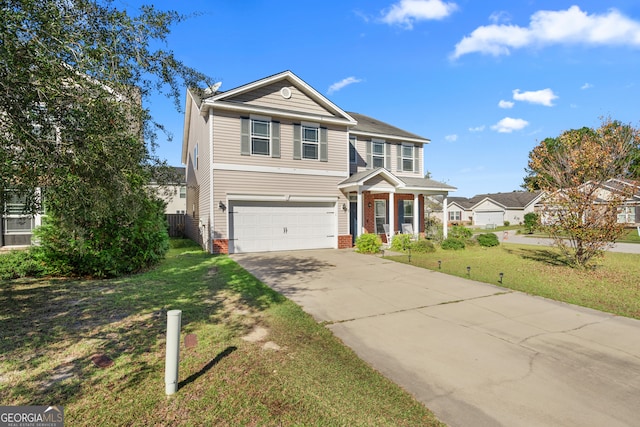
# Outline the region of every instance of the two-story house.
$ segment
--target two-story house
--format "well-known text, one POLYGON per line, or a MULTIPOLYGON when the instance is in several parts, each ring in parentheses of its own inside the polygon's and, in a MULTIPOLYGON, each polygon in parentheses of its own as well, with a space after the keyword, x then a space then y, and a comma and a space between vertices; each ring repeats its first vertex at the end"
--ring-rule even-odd
POLYGON ((200 99, 191 89, 187 91, 183 141, 182 161, 186 166, 188 235, 212 253, 235 253, 303 249, 351 247, 356 237, 363 233, 377 233, 384 236, 384 225, 388 223, 391 235, 402 229, 402 223, 410 223, 416 233, 424 230, 424 197, 441 194, 445 199, 453 187, 424 177, 424 147, 430 140, 362 115, 344 111, 289 70, 224 92, 211 92, 200 99))

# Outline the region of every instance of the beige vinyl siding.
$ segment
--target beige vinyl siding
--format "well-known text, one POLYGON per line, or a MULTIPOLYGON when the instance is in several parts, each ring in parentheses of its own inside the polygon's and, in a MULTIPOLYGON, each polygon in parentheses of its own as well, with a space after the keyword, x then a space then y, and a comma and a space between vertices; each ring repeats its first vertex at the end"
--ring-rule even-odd
POLYGON ((394 189, 394 185, 390 183, 383 177, 378 175, 370 179, 365 183, 369 186, 371 191, 390 191, 394 189))
MULTIPOLYGON (((200 224, 208 225, 209 211, 209 199, 208 195, 209 187, 209 130, 207 122, 204 117, 197 113, 198 109, 196 103, 192 100, 192 111, 194 112, 190 117, 190 123, 188 139, 187 164, 187 190, 186 211, 187 215, 191 216, 201 233, 202 231, 200 224), (194 155, 194 148, 198 143, 198 164, 196 169, 194 155)), ((189 232, 189 237, 200 242, 203 236, 206 242, 206 236, 191 235, 189 232)))
POLYGON ((280 81, 267 86, 262 87, 247 93, 240 94, 234 97, 224 100, 262 107, 277 108, 290 111, 318 114, 326 116, 336 116, 322 107, 304 93, 287 81, 280 81), (290 88, 291 93, 291 97, 287 99, 281 96, 280 91, 284 87, 290 88))
POLYGON ((308 169, 322 171, 344 171, 344 179, 347 175, 348 145, 346 128, 327 126, 328 132, 328 161, 324 162, 317 160, 304 159, 298 160, 293 159, 293 129, 294 122, 288 119, 282 121, 277 117, 271 117, 272 121, 280 121, 280 158, 257 155, 242 155, 240 147, 241 116, 236 113, 230 113, 217 111, 214 120, 214 164, 226 164, 285 168, 308 169))
POLYGON ((345 235, 349 233, 349 212, 342 210, 342 204, 349 206, 349 202, 337 188, 338 183, 345 178, 318 176, 300 175, 272 173, 214 170, 214 203, 216 207, 214 211, 215 234, 216 238, 228 238, 228 229, 227 220, 228 212, 217 208, 218 201, 222 201, 227 205, 227 195, 232 194, 239 194, 273 196, 283 196, 320 197, 338 197, 337 209, 338 235, 345 235))
MULTIPOLYGON (((385 143, 391 145, 390 165, 386 165, 386 169, 398 176, 417 177, 424 177, 424 157, 424 144, 414 144, 415 148, 415 152, 419 159, 419 170, 412 172, 406 172, 398 170, 397 153, 398 145, 402 145, 402 141, 386 140, 385 143)), ((353 173, 363 171, 367 169, 366 164, 367 159, 366 150, 367 142, 373 139, 370 137, 357 136, 356 146, 357 152, 357 168, 354 168, 351 164, 351 170, 353 173)))

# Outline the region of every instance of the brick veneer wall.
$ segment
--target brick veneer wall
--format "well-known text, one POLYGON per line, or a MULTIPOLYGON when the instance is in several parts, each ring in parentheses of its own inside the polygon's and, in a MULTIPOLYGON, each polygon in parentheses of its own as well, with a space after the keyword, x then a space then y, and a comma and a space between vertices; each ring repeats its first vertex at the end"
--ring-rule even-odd
POLYGON ((213 248, 213 253, 216 254, 228 254, 228 239, 214 239, 212 240, 213 248))
POLYGON ((339 235, 338 238, 338 248, 341 249, 351 248, 353 246, 352 243, 352 235, 339 235))

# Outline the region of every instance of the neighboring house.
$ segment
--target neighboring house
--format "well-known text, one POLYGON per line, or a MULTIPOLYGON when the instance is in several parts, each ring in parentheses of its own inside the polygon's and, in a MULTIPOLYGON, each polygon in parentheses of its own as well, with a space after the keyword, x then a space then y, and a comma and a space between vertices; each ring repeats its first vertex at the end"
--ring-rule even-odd
POLYGON ((384 233, 383 224, 389 224, 392 233, 402 229, 402 223, 411 223, 415 232, 423 232, 424 198, 430 195, 441 195, 445 200, 454 187, 424 178, 424 146, 429 140, 368 117, 344 111, 290 71, 286 71, 224 92, 214 92, 201 99, 192 89, 187 91, 182 160, 187 169, 187 235, 212 253, 232 253, 323 248, 349 248, 361 233, 384 233))
POLYGON ((183 167, 171 167, 172 171, 172 176, 180 177, 179 182, 168 183, 160 185, 154 182, 148 186, 153 189, 156 195, 162 199, 166 203, 165 210, 165 214, 186 214, 186 169, 183 167))
MULTIPOLYGON (((9 249, 15 247, 27 246, 31 244, 32 238, 32 232, 34 228, 41 225, 42 217, 41 213, 34 215, 24 213, 25 209, 25 200, 20 197, 11 190, 5 190, 1 198, 2 209, 0 212, 0 248, 9 249)), ((36 194, 39 195, 41 189, 36 189, 36 194)))
POLYGON ((541 198, 542 192, 535 192, 515 191, 510 193, 503 193, 485 194, 477 195, 471 198, 453 197, 449 199, 449 206, 447 218, 449 224, 454 224, 480 226, 494 225, 499 226, 503 225, 506 220, 513 224, 524 223, 524 215, 530 212, 534 212, 535 206, 541 198))
MULTIPOLYGON (((640 223, 640 185, 636 182, 626 179, 610 179, 599 185, 595 193, 595 198, 593 201, 594 206, 603 205, 615 199, 622 202, 618 210, 617 219, 617 223, 632 226, 638 226, 640 223)), ((535 209, 542 210, 542 204, 539 200, 535 209)), ((582 185, 591 189, 591 182, 582 185)), ((549 217, 541 219, 548 222, 549 217)))

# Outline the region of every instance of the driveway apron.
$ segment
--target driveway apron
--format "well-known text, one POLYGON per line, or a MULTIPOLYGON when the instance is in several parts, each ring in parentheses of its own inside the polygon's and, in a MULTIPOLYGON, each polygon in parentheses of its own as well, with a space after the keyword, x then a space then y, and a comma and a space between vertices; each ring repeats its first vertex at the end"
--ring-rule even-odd
POLYGON ((304 251, 232 255, 233 259, 269 286, 296 302, 319 322, 326 322, 328 328, 365 361, 412 394, 450 426, 640 426, 640 321, 528 295, 503 288, 344 250, 304 251))

